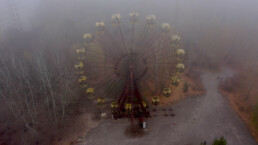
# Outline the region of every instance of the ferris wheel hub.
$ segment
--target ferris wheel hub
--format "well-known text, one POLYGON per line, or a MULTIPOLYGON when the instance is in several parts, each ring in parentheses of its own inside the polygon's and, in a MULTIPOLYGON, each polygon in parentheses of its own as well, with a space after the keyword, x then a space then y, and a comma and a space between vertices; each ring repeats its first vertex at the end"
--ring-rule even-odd
POLYGON ((142 59, 137 53, 129 53, 120 57, 116 64, 115 65, 114 70, 117 75, 126 78, 129 72, 133 72, 136 79, 138 79, 144 76, 145 73, 146 75, 146 70, 149 68, 146 65, 147 61, 146 59, 142 59))

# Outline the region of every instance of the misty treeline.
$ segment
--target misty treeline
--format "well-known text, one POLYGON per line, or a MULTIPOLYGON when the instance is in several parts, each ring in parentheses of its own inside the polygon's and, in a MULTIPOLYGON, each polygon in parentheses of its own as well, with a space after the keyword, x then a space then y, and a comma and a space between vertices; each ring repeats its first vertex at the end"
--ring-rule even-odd
MULTIPOLYGON (((79 97, 76 76, 73 67, 74 61, 74 51, 81 41, 83 33, 94 33, 94 26, 96 21, 103 21, 110 26, 112 14, 121 13, 122 17, 122 25, 129 22, 128 13, 132 11, 137 11, 140 15, 140 23, 144 21, 146 16, 153 14, 157 16, 158 24, 165 22, 170 23, 182 38, 183 44, 182 48, 187 50, 189 67, 193 68, 198 67, 212 69, 218 69, 221 65, 228 64, 238 67, 243 67, 252 77, 248 77, 251 81, 254 76, 257 77, 257 66, 258 40, 258 15, 257 2, 250 0, 243 1, 239 0, 214 1, 200 0, 191 1, 185 0, 166 0, 162 1, 152 0, 145 0, 141 1, 135 0, 130 1, 114 0, 107 1, 103 0, 92 1, 72 0, 45 0, 40 2, 40 4, 31 22, 32 26, 30 30, 18 32, 11 31, 7 32, 0 42, 0 124, 0 141, 10 144, 29 144, 30 138, 41 138, 40 130, 45 127, 60 123, 59 122, 67 117, 67 108, 71 102, 79 97)), ((247 84, 252 85, 250 82, 245 80, 247 84)))
MULTIPOLYGON (((66 117, 66 108, 70 101, 76 97, 75 79, 73 69, 73 62, 70 58, 69 54, 72 47, 72 41, 66 33, 66 26, 60 26, 60 29, 49 33, 33 31, 28 33, 24 32, 10 32, 1 47, 0 67, 0 84, 1 88, 0 93, 1 107, 0 111, 1 115, 1 130, 4 135, 27 134, 38 137, 38 128, 46 126, 56 123, 66 117)), ((1 135, 1 141, 5 136, 1 135)))
POLYGON ((67 108, 73 100, 76 100, 79 96, 76 84, 76 76, 73 70, 74 67, 73 54, 75 52, 72 46, 80 40, 81 33, 76 33, 76 29, 72 22, 66 19, 62 19, 62 21, 57 24, 52 20, 50 14, 41 12, 40 17, 37 21, 38 24, 33 27, 29 32, 22 32, 10 31, 5 34, 5 38, 1 41, 0 56, 0 113, 0 144, 4 143, 11 144, 23 144, 28 145, 35 139, 42 139, 41 131, 52 126, 67 118, 67 108))

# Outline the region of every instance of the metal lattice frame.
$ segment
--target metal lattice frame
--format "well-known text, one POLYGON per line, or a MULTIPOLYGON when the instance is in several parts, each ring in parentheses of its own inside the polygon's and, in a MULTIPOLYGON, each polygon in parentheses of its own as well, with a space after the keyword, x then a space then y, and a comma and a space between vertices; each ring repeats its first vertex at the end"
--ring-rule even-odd
POLYGON ((76 50, 78 57, 78 61, 75 65, 76 72, 78 73, 78 81, 81 87, 85 92, 89 99, 97 98, 97 107, 105 107, 108 102, 111 102, 111 107, 114 119, 123 118, 131 118, 132 122, 136 118, 138 118, 141 124, 145 118, 151 117, 148 109, 147 97, 152 97, 152 105, 157 106, 160 101, 160 96, 168 97, 172 94, 171 84, 176 87, 180 84, 181 75, 184 71, 184 63, 183 65, 185 51, 180 48, 180 38, 167 22, 160 25, 159 27, 156 23, 156 17, 153 15, 148 16, 144 22, 140 24, 138 13, 133 12, 129 14, 130 18, 130 24, 124 24, 121 20, 120 14, 112 15, 112 28, 108 27, 104 22, 96 22, 96 35, 88 34, 84 34, 83 39, 83 47, 76 50))

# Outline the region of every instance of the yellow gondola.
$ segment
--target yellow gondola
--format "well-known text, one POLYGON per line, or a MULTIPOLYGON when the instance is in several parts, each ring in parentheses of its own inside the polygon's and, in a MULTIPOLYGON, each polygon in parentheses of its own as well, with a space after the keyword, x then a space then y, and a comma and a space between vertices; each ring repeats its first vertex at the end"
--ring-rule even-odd
POLYGON ((177 73, 183 73, 185 68, 184 64, 180 63, 176 65, 176 69, 177 73))
POLYGON ((87 88, 88 85, 86 81, 87 79, 87 77, 85 76, 80 76, 78 80, 79 83, 81 88, 87 88))
POLYGON ((161 25, 161 29, 162 33, 166 34, 170 33, 171 28, 170 24, 166 23, 164 23, 161 25))
POLYGON ((73 66, 77 69, 85 67, 84 66, 83 62, 78 62, 78 63, 73 66))
POLYGON ((185 55, 185 50, 183 49, 179 49, 176 51, 177 55, 185 55))
POLYGON ((159 105, 160 101, 160 98, 158 96, 154 96, 152 99, 152 105, 156 106, 159 105))
POLYGON ((91 99, 95 98, 95 92, 94 88, 88 88, 86 91, 86 93, 89 99, 91 99))
POLYGON ((86 51, 83 47, 82 49, 78 49, 77 48, 76 53, 80 54, 81 53, 85 53, 86 51))
POLYGON ((84 40, 84 44, 87 45, 91 44, 93 42, 93 38, 92 34, 86 33, 83 35, 84 40))
POLYGON ((133 24, 137 23, 138 22, 138 18, 139 14, 136 12, 131 12, 130 14, 129 12, 130 19, 130 23, 133 24))
POLYGON ((78 80, 79 83, 81 83, 87 80, 87 77, 85 76, 80 76, 78 80))
POLYGON ((115 109, 118 108, 118 103, 116 102, 112 102, 110 106, 111 106, 111 109, 115 109))
POLYGON ((163 94, 163 96, 168 97, 172 96, 171 95, 171 89, 169 88, 164 88, 162 92, 163 94))
POLYGON ((145 109, 147 107, 147 103, 144 101, 142 101, 142 104, 145 109))
POLYGON ((126 105, 125 103, 125 110, 129 112, 132 110, 132 104, 127 103, 126 105))
POLYGON ((146 25, 149 27, 154 27, 156 24, 156 16, 155 15, 151 15, 147 17, 146 20, 146 25))
POLYGON ((76 73, 79 74, 83 74, 84 73, 83 66, 84 68, 84 64, 82 62, 78 62, 78 63, 74 65, 75 69, 76 69, 76 73))
POLYGON ((172 84, 172 85, 177 86, 179 86, 180 82, 180 78, 177 76, 175 76, 171 78, 172 84))
POLYGON ((119 14, 115 14, 113 15, 112 16, 112 25, 115 26, 121 25, 120 24, 121 15, 119 14))
POLYGON ((96 22, 96 32, 99 34, 103 34, 105 31, 105 23, 103 22, 96 22))
POLYGON ((179 44, 181 39, 180 36, 176 35, 172 35, 171 37, 171 41, 172 47, 175 47, 179 49, 179 44))
POLYGON ((105 107, 106 106, 105 99, 99 98, 97 98, 97 107, 105 107))
POLYGON ((77 49, 76 52, 78 55, 78 57, 76 57, 80 60, 84 60, 86 57, 86 52, 84 48, 80 49, 77 49))
POLYGON ((184 60, 185 50, 181 49, 177 49, 176 53, 176 57, 178 61, 183 61, 184 60))

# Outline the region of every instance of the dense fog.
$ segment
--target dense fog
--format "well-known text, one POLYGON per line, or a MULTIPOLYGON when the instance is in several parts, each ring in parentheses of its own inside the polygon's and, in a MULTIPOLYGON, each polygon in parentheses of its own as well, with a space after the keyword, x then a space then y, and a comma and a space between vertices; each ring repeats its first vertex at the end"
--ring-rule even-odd
MULTIPOLYGON (((223 56, 217 56, 218 57, 225 57, 225 55, 236 56, 243 61, 248 55, 253 55, 257 44, 256 39, 258 32, 257 27, 258 19, 257 6, 258 2, 254 0, 240 1, 241 0, 233 1, 209 1, 201 0, 189 1, 169 0, 157 1, 153 0, 149 1, 122 1, 118 0, 104 1, 99 0, 95 1, 84 1, 76 0, 72 2, 68 1, 57 1, 42 1, 38 2, 37 9, 33 12, 35 17, 31 20, 32 28, 39 30, 49 31, 52 33, 61 33, 60 31, 56 32, 61 26, 67 27, 68 28, 62 31, 69 31, 69 35, 75 35, 79 37, 86 32, 94 33, 94 26, 96 21, 103 21, 110 24, 111 22, 111 15, 115 13, 120 13, 124 24, 128 22, 129 12, 135 11, 140 14, 140 20, 144 21, 146 16, 153 14, 157 16, 157 20, 160 24, 164 22, 170 23, 181 36, 186 43, 184 43, 186 49, 196 50, 197 51, 202 50, 202 53, 215 51, 223 56)), ((215 57, 214 55, 210 57, 215 57)))
MULTIPOLYGON (((257 103, 257 97, 252 96, 256 90, 252 91, 258 85, 254 78, 257 78, 258 32, 258 0, 252 0, 133 0, 9 0, 0 0, 0 103, 0 132, 0 143, 14 144, 20 143, 26 145, 33 143, 36 144, 47 144, 51 142, 50 136, 56 132, 50 133, 49 129, 58 130, 57 124, 74 114, 69 108, 75 107, 74 102, 80 99, 79 89, 74 85, 77 80, 76 76, 73 70, 75 60, 74 53, 76 48, 81 46, 83 33, 91 33, 95 35, 95 22, 104 21, 108 29, 112 27, 111 16, 118 13, 121 14, 121 25, 126 35, 130 35, 125 26, 129 23, 129 12, 139 12, 139 23, 144 23, 148 15, 155 15, 157 18, 157 27, 164 23, 169 23, 182 39, 182 48, 186 50, 187 54, 187 68, 189 72, 198 68, 206 70, 219 71, 221 67, 227 66, 237 69, 241 75, 237 76, 237 80, 240 85, 235 85, 242 89, 243 94, 247 94, 250 103, 246 105, 248 109, 252 110, 257 103), (15 9, 9 9, 8 4, 12 1, 16 4, 9 4, 15 9), (12 17, 18 17, 13 22, 12 17)), ((229 84, 235 84, 234 80, 226 82, 229 84)), ((228 86, 222 86, 228 89, 228 86)), ((234 91, 231 87, 229 90, 234 91)))

